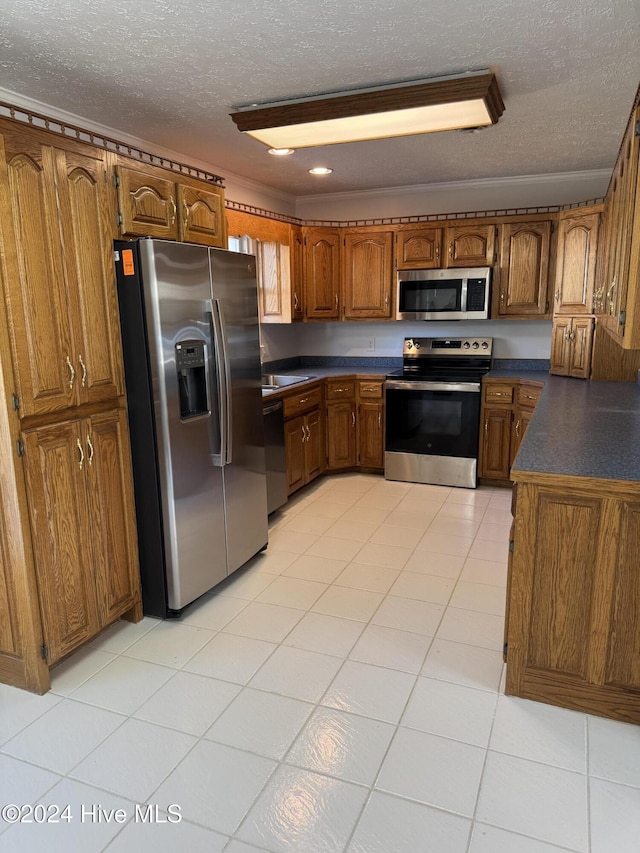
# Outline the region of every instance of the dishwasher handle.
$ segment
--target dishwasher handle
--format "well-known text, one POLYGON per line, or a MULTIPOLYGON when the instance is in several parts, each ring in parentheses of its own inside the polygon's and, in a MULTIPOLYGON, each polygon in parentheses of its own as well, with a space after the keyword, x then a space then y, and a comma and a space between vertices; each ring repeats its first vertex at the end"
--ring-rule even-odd
POLYGON ((283 404, 281 400, 275 402, 272 404, 263 407, 263 415, 271 414, 280 410, 283 408, 283 404))

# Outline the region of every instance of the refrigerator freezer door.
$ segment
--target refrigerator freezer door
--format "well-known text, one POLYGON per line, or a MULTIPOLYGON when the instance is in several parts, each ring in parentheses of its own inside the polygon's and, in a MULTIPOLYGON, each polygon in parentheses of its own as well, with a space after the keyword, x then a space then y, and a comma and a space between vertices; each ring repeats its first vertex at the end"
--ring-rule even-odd
POLYGON ((222 337, 229 377, 228 413, 229 419, 226 453, 227 464, 222 468, 225 488, 226 534, 229 573, 240 567, 267 544, 268 532, 265 461, 256 272, 255 259, 251 256, 210 248, 212 297, 219 304, 222 337))
POLYGON ((213 386, 216 373, 211 368, 213 352, 209 311, 210 287, 208 251, 206 247, 152 240, 140 240, 139 246, 145 297, 145 306, 161 490, 166 565, 168 608, 178 611, 227 576, 222 469, 211 463, 212 439, 217 433, 211 422, 217 415, 218 390, 213 386), (199 360, 204 348, 206 397, 209 410, 189 417, 181 417, 180 373, 189 367, 188 360, 181 364, 180 353, 188 345, 199 350, 193 356, 199 360))

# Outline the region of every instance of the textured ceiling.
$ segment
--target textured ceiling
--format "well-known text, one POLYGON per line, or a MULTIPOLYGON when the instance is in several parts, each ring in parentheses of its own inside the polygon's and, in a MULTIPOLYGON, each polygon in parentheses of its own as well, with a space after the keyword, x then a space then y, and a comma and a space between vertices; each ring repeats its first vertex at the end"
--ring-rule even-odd
POLYGON ((294 0, 189 0, 181 4, 164 0, 0 0, 0 85, 10 90, 184 154, 217 167, 299 196, 444 181, 612 168, 640 76, 640 5, 637 0, 463 0, 294 0), (507 109, 497 125, 477 133, 452 132, 303 150, 288 158, 271 158, 261 144, 240 134, 228 115, 238 106, 427 77, 490 67, 497 75, 507 109), (314 178, 305 171, 313 165, 330 165, 335 171, 329 178, 314 178))

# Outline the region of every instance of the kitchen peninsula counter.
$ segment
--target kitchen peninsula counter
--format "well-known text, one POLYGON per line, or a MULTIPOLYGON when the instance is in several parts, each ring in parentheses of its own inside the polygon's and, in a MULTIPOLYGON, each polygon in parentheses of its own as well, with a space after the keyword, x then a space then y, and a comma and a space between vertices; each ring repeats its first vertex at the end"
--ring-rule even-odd
POLYGON ((516 486, 508 581, 506 631, 507 693, 624 721, 640 724, 640 387, 633 383, 589 382, 549 376, 510 474, 516 486))

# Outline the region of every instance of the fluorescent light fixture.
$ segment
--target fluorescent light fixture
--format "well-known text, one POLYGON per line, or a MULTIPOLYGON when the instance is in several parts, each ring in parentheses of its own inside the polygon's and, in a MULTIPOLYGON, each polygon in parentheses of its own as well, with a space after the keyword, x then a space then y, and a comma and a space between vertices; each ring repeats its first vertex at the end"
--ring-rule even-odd
POLYGON ((310 174, 315 175, 327 175, 332 173, 334 171, 330 168, 326 167, 314 167, 308 170, 310 174))
POLYGON ((272 148, 299 148, 427 133, 437 131, 487 126, 496 123, 504 110, 504 105, 494 74, 488 70, 438 78, 267 104, 239 109, 230 116, 241 131, 250 135, 272 148))

